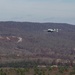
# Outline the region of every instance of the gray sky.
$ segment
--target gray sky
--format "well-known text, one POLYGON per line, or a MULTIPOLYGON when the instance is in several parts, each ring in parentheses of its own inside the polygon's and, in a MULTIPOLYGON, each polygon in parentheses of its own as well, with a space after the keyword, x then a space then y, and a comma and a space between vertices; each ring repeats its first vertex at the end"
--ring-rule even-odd
POLYGON ((75 24, 75 0, 0 0, 0 21, 23 21, 38 22, 55 22, 68 23, 75 24))

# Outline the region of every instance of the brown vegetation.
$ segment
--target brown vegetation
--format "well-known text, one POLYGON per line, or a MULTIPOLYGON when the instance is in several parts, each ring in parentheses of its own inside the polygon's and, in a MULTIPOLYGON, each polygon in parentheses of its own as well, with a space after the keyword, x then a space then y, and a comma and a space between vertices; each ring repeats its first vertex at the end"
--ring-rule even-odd
POLYGON ((17 42, 12 40, 13 41, 1 40, 0 38, 0 61, 2 62, 9 61, 13 62, 11 61, 16 61, 25 60, 27 57, 27 59, 31 58, 29 59, 34 59, 34 60, 39 58, 39 59, 43 61, 45 59, 50 62, 51 61, 61 59, 65 62, 68 62, 72 60, 74 63, 75 57, 75 26, 73 25, 62 23, 38 23, 22 22, 0 22, 0 36, 5 37, 9 37, 13 36, 17 37, 21 37, 23 38, 22 42, 18 43, 17 42), (58 33, 56 32, 50 33, 43 31, 50 28, 57 29, 61 29, 58 33))

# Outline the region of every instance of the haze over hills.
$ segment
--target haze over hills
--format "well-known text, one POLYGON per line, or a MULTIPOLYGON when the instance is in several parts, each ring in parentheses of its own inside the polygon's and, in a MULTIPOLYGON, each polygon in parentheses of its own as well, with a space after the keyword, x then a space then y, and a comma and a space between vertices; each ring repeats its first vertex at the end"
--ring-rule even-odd
POLYGON ((68 24, 64 23, 41 23, 25 22, 16 22, 8 21, 6 22, 0 22, 0 60, 2 61, 4 59, 8 60, 9 58, 11 61, 11 57, 13 59, 20 59, 18 58, 24 59, 28 57, 37 58, 50 58, 55 59, 53 58, 60 59, 73 59, 74 61, 75 57, 75 26, 73 25, 68 24), (48 28, 57 29, 62 29, 57 32, 50 33, 43 30, 45 30, 50 29, 48 28))

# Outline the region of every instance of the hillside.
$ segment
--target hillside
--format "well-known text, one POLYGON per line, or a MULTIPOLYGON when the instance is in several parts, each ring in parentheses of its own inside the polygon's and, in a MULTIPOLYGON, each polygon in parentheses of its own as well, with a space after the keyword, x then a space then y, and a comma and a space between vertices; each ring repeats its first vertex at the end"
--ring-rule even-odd
POLYGON ((24 22, 15 22, 9 21, 11 22, 0 22, 0 60, 1 62, 7 60, 5 61, 9 60, 9 61, 17 59, 21 60, 27 58, 27 57, 38 58, 60 59, 70 59, 68 60, 73 59, 74 61, 75 57, 75 26, 73 25, 68 24, 64 23, 40 23, 24 22), (43 30, 46 30, 50 28, 55 29, 62 29, 60 30, 58 31, 60 32, 56 32, 50 33, 43 30))

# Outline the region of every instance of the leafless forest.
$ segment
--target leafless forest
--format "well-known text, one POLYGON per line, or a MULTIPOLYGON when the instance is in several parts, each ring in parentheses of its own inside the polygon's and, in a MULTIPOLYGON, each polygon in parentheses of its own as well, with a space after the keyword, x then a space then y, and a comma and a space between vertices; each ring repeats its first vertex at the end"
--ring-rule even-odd
POLYGON ((11 21, 7 22, 0 22, 0 63, 11 62, 19 62, 24 61, 28 62, 29 61, 33 61, 37 62, 37 60, 40 64, 43 63, 48 63, 46 64, 55 63, 68 63, 66 62, 71 63, 75 63, 75 26, 70 24, 62 23, 40 23, 24 22, 14 22, 11 21), (57 32, 53 32, 51 33, 44 30, 46 30, 50 28, 51 29, 59 29, 59 31, 57 32))

